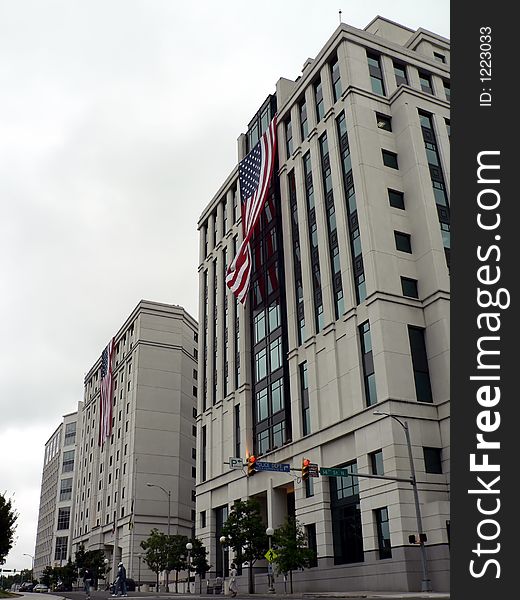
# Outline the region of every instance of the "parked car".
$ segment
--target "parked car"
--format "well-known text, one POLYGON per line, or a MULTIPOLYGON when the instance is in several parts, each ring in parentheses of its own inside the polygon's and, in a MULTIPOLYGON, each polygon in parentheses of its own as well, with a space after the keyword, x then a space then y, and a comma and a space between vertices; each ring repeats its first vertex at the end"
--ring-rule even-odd
POLYGON ((45 585, 40 583, 40 584, 35 585, 33 589, 33 592, 37 592, 44 593, 48 592, 49 590, 48 586, 45 585))
POLYGON ((25 582, 20 585, 19 591, 32 592, 33 590, 34 584, 31 582, 25 582))

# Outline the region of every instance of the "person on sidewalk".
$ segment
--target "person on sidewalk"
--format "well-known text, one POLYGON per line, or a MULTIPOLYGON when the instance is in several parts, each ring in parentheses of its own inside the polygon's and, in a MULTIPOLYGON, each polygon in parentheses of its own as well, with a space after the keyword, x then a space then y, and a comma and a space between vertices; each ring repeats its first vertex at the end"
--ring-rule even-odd
POLYGON ((86 600, 90 600, 90 590, 92 582, 91 578, 91 574, 89 570, 85 568, 83 575, 83 579, 84 589, 86 596, 86 600))
POLYGON ((230 574, 229 572, 230 577, 229 590, 232 596, 234 597, 236 596, 238 591, 237 584, 237 571, 235 563, 231 563, 230 574))
POLYGON ((121 595, 125 597, 127 596, 126 577, 126 569, 121 561, 118 566, 117 578, 114 584, 114 592, 112 595, 113 597, 121 595))

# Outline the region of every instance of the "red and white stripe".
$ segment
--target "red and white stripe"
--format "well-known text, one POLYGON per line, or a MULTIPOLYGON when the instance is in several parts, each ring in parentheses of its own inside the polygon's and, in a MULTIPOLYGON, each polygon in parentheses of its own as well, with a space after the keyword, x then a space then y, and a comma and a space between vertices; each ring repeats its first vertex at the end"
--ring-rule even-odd
POLYGON ((246 299, 251 277, 251 258, 250 241, 265 204, 267 192, 268 192, 273 171, 276 153, 276 115, 260 140, 262 160, 259 184, 255 192, 244 204, 242 208, 242 222, 243 240, 234 259, 228 269, 226 283, 231 290, 242 304, 246 299))
POLYGON ((107 346, 108 360, 107 372, 100 382, 100 417, 99 440, 99 445, 102 446, 108 437, 110 437, 112 430, 112 393, 113 389, 112 366, 112 358, 114 346, 114 339, 112 339, 107 346))

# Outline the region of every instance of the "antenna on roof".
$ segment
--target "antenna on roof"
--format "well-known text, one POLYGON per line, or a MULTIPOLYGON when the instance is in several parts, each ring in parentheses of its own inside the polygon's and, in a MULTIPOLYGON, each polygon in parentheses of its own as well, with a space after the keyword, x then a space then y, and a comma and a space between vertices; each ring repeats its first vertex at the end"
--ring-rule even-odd
POLYGON ((342 11, 340 8, 339 13, 339 22, 341 25, 342 21, 342 11))

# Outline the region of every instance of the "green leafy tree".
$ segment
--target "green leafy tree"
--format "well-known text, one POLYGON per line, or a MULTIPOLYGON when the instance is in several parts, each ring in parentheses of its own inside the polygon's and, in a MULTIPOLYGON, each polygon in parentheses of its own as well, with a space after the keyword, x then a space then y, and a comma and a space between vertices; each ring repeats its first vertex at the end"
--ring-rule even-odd
POLYGON ((11 499, 6 499, 5 494, 0 494, 0 565, 4 564, 8 554, 13 545, 16 526, 16 522, 18 518, 18 514, 14 508, 13 508, 11 499))
POLYGON ((50 589, 54 575, 52 566, 46 566, 43 571, 43 573, 41 579, 40 578, 41 583, 49 587, 50 589))
POLYGON ((292 574, 294 570, 309 568, 316 556, 313 550, 308 548, 305 534, 303 528, 296 518, 289 516, 283 525, 275 530, 273 538, 273 544, 276 549, 276 556, 275 561, 278 573, 289 574, 290 578, 290 593, 293 593, 293 581, 292 574))
POLYGON ((207 556, 208 552, 205 547, 199 539, 193 539, 192 542, 193 547, 191 553, 191 568, 199 577, 199 593, 202 594, 202 581, 205 577, 206 573, 210 570, 211 566, 207 560, 207 556))
POLYGON ((167 540, 167 571, 175 570, 175 593, 178 593, 178 581, 179 571, 186 569, 187 565, 186 560, 186 545, 188 541, 187 536, 175 534, 176 535, 166 536, 167 540))
POLYGON ((247 561, 249 565, 249 593, 254 593, 254 584, 252 568, 257 559, 263 558, 268 548, 268 539, 265 533, 265 526, 262 520, 260 512, 260 505, 256 500, 250 499, 246 501, 237 501, 234 505, 222 530, 222 534, 228 537, 230 547, 234 550, 236 557, 234 562, 240 565, 247 561))
POLYGON ((103 579, 108 571, 107 565, 105 563, 106 556, 103 550, 99 550, 85 551, 84 546, 81 544, 75 554, 75 564, 79 577, 83 577, 84 573, 87 568, 90 572, 94 587, 97 587, 99 579, 103 579))
POLYGON ((156 575, 156 581, 157 591, 159 588, 159 573, 167 568, 168 564, 167 536, 154 528, 151 532, 149 537, 141 542, 141 546, 145 552, 144 560, 149 567, 156 575))

